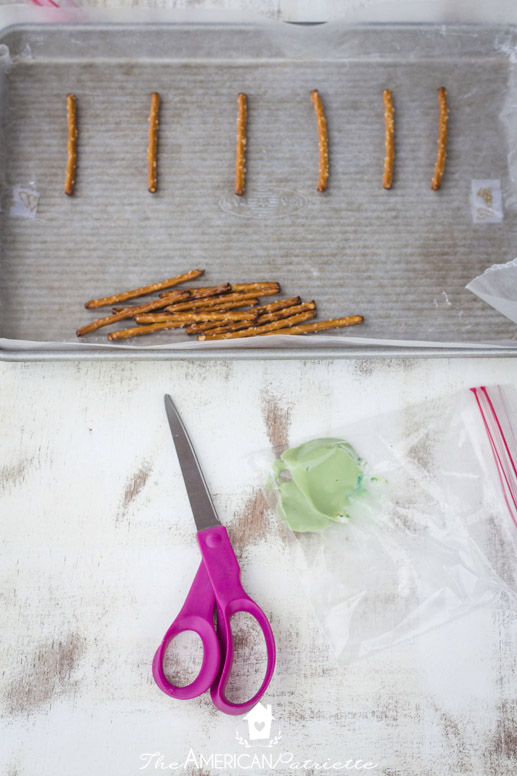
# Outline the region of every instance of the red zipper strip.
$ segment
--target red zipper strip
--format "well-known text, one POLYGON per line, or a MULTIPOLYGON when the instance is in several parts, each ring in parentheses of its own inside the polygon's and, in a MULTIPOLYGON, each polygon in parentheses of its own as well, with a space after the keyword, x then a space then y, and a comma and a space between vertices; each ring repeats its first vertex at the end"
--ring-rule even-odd
POLYGON ((484 385, 479 388, 471 388, 479 408, 489 441, 497 468, 503 492, 512 519, 517 529, 517 469, 500 420, 488 391, 484 385))

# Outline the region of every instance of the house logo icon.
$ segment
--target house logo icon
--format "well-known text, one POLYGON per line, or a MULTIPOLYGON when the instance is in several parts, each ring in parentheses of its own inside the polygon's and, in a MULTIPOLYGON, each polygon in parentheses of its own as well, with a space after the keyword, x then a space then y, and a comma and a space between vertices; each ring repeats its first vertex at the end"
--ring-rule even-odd
POLYGON ((239 734, 239 730, 236 731, 236 740, 243 746, 247 748, 254 746, 264 746, 270 748, 276 745, 282 737, 279 729, 276 734, 272 737, 272 728, 275 720, 270 703, 266 706, 259 702, 250 712, 243 717, 243 721, 247 723, 249 737, 245 738, 239 734))
POLYGON ((248 724, 248 732, 249 740, 262 740, 270 738, 272 722, 274 719, 271 709, 271 705, 264 706, 259 702, 244 718, 248 724))

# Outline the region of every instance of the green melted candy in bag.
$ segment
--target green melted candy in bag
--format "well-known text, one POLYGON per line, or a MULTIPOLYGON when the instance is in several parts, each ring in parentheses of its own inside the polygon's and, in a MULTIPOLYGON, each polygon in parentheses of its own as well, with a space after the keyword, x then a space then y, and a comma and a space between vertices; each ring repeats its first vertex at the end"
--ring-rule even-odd
POLYGON ((349 508, 355 500, 363 491, 363 462, 349 443, 339 438, 323 438, 313 440, 284 452, 274 466, 274 474, 279 494, 279 510, 282 517, 294 532, 320 531, 328 526, 331 521, 343 521, 349 517, 349 508))

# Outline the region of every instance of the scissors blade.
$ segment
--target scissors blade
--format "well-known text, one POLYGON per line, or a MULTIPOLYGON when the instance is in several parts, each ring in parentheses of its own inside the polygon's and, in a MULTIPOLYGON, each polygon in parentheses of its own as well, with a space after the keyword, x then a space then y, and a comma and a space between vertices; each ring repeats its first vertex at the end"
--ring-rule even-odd
POLYGON ((220 525, 213 503, 192 445, 182 421, 169 395, 164 395, 165 407, 173 439, 196 525, 198 531, 220 525))

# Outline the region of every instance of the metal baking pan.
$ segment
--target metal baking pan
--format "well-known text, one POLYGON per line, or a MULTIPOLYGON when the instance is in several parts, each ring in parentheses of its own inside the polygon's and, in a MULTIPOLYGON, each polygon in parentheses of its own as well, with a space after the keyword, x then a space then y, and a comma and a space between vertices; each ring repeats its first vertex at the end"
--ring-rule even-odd
POLYGON ((1 31, 2 164, 4 196, 1 216, 0 333, 3 359, 58 358, 287 357, 416 354, 509 354, 517 345, 516 326, 464 288, 491 263, 513 260, 517 243, 516 194, 517 92, 516 35, 513 27, 468 25, 338 24, 304 27, 281 24, 45 24, 15 24, 1 31), (106 347, 106 329, 79 343, 74 330, 97 315, 83 308, 86 299, 153 282, 198 267, 207 269, 201 284, 277 280, 286 294, 317 300, 320 319, 353 314, 365 315, 365 324, 323 336, 234 341, 214 348, 191 342, 184 348, 185 335, 164 332, 123 347, 106 347), (469 199, 472 180, 499 179, 505 203, 502 223, 475 224, 469 199), (249 109, 246 195, 233 195, 237 92, 248 93, 249 109), (79 123, 78 167, 74 197, 63 195, 66 148, 65 94, 77 94, 79 123), (146 185, 147 122, 150 92, 158 90, 162 99, 159 136, 159 192, 151 196, 146 185), (430 191, 437 144, 437 87, 447 86, 450 109, 448 157, 441 191, 430 191), (317 193, 318 143, 310 91, 315 87, 323 97, 329 129, 330 171, 328 191, 317 193), (384 127, 382 89, 393 89, 396 112, 395 188, 383 190, 384 127), (40 194, 35 219, 10 216, 9 196, 15 186, 29 186, 40 194))

